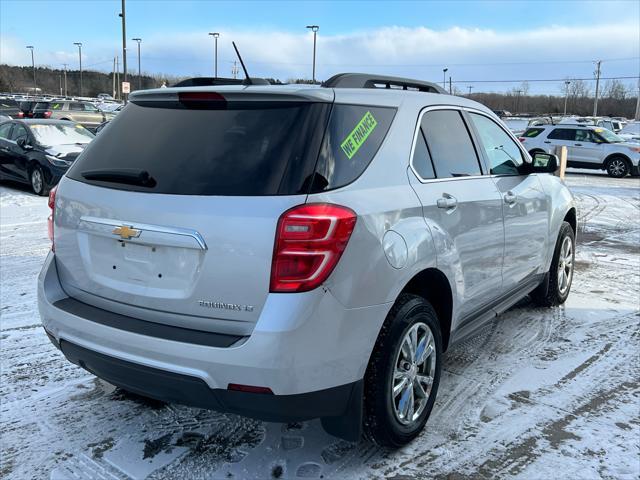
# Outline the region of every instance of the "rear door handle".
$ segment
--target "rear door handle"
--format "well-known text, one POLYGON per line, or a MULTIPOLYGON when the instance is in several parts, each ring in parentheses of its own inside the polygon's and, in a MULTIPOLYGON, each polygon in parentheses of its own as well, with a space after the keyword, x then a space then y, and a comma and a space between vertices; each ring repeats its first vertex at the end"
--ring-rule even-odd
POLYGON ((447 209, 451 209, 456 207, 457 205, 457 199, 454 197, 446 193, 444 193, 442 197, 442 198, 437 199, 437 206, 438 208, 447 209))
POLYGON ((544 141, 544 143, 549 144, 552 142, 550 141, 546 140, 548 141, 544 141))
POLYGON ((503 196, 505 203, 510 204, 515 204, 517 200, 517 195, 510 191, 509 191, 503 196))

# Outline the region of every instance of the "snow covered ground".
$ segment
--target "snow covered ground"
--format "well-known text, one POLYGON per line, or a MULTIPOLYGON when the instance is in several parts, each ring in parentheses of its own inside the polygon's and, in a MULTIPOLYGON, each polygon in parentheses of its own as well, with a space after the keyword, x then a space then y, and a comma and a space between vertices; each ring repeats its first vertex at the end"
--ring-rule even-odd
POLYGON ((476 338, 447 352, 437 404, 422 436, 406 448, 391 452, 367 443, 350 444, 326 435, 317 421, 301 424, 268 424, 224 414, 146 400, 121 391, 67 362, 48 340, 39 324, 35 290, 36 277, 49 246, 46 230, 47 202, 14 185, 0 186, 0 478, 14 479, 241 478, 386 478, 402 479, 445 478, 576 478, 638 478, 640 474, 640 180, 628 178, 615 181, 602 174, 570 173, 567 181, 576 196, 580 208, 577 268, 570 299, 561 309, 535 309, 524 301, 496 320, 476 338))

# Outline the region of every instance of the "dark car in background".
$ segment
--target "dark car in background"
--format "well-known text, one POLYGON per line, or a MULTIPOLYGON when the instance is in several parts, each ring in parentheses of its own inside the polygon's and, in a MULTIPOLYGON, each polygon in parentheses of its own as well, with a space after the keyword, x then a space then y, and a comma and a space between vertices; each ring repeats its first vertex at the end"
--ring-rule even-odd
POLYGON ((33 118, 33 111, 37 103, 37 100, 27 100, 23 101, 20 101, 18 105, 19 111, 17 114, 17 118, 33 118))
POLYGON ((13 120, 0 123, 0 180, 13 180, 31 185, 32 191, 38 195, 46 195, 52 187, 56 185, 60 179, 85 147, 94 137, 93 133, 79 124, 69 121, 27 119, 29 120, 13 120))
POLYGON ((20 109, 17 101, 13 99, 7 98, 0 98, 0 115, 8 116, 12 118, 17 118, 20 111, 20 109))

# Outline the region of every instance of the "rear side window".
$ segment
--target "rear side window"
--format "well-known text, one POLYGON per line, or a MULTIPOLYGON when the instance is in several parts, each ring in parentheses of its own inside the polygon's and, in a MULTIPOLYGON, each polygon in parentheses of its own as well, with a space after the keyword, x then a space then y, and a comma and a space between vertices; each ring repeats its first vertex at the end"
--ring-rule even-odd
POLYGON ((72 179, 111 188, 168 194, 245 196, 307 194, 313 182, 313 174, 330 110, 331 104, 300 102, 256 102, 233 102, 221 109, 168 108, 161 105, 152 108, 131 103, 111 122, 109 128, 91 142, 67 174, 72 179), (111 172, 119 170, 146 172, 155 181, 152 187, 86 179, 82 173, 90 171, 111 172))
POLYGON ((544 131, 544 129, 540 128, 529 128, 524 132, 522 136, 528 138, 534 138, 544 131))
POLYGON ((352 182, 362 174, 372 160, 385 138, 396 112, 395 108, 361 106, 336 104, 333 108, 318 160, 316 172, 310 191, 311 193, 338 188, 346 185, 352 182))
POLYGON ((549 139, 564 140, 572 141, 575 140, 575 135, 576 129, 557 128, 552 131, 548 136, 549 139))
POLYGON ((8 139, 13 124, 11 123, 5 123, 1 125, 0 126, 0 138, 8 139))
POLYGON ((469 133, 460 112, 455 110, 434 110, 424 114, 422 118, 421 127, 424 133, 428 149, 431 156, 437 178, 444 178, 481 175, 481 171, 479 161, 469 133))
POLYGON ((27 140, 28 138, 28 133, 26 128, 22 125, 16 124, 11 135, 11 139, 14 141, 22 140, 20 139, 27 140))
POLYGON ((412 162, 413 167, 422 179, 435 179, 435 174, 433 164, 426 142, 422 128, 419 128, 416 140, 412 162))
POLYGON ((70 103, 69 106, 69 110, 74 111, 84 111, 85 109, 85 107, 83 103, 70 103))

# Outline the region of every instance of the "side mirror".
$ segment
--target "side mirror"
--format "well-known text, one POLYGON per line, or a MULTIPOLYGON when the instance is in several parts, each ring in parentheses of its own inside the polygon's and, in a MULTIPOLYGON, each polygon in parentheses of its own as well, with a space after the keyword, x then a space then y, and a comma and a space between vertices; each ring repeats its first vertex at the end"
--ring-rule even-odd
POLYGON ((29 144, 25 138, 21 138, 16 141, 16 144, 20 147, 25 150, 31 150, 33 147, 29 144))
POLYGON ((539 152, 533 156, 533 159, 531 169, 532 173, 553 173, 557 170, 559 163, 558 159, 556 155, 539 152))

